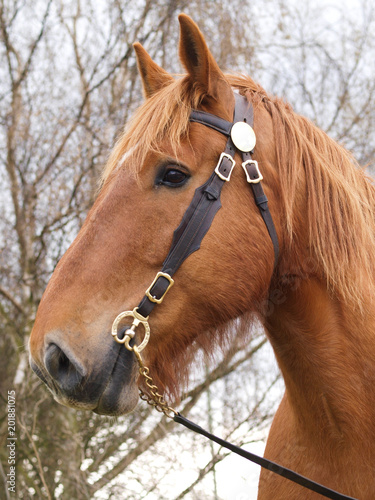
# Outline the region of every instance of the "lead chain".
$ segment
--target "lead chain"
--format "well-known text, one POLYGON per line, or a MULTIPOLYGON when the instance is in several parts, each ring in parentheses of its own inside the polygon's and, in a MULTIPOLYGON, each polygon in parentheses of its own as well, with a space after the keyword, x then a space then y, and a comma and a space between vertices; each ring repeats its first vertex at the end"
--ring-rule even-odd
POLYGON ((174 415, 178 415, 178 412, 167 404, 162 396, 159 392, 158 387, 154 383, 152 378, 149 374, 149 368, 144 365, 143 360, 137 346, 133 346, 132 348, 137 358, 139 365, 139 372, 144 379, 147 386, 150 392, 151 396, 143 392, 142 389, 139 389, 140 397, 142 400, 146 402, 157 410, 165 415, 169 418, 173 419, 174 415))

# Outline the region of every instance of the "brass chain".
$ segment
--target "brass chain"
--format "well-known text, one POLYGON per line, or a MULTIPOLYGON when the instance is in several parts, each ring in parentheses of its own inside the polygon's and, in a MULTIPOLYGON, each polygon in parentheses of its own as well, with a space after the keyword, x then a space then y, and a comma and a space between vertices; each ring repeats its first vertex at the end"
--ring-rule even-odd
POLYGON ((154 383, 152 378, 149 374, 149 368, 144 365, 143 360, 137 346, 133 346, 132 348, 137 358, 139 365, 139 372, 144 379, 147 386, 151 395, 144 393, 142 389, 139 389, 140 397, 141 399, 169 418, 173 419, 174 416, 179 414, 176 410, 168 405, 160 393, 158 387, 154 383))
MULTIPOLYGON (((140 394, 140 398, 168 417, 173 419, 174 416, 178 415, 178 412, 168 405, 160 393, 158 388, 154 383, 152 378, 149 374, 149 368, 144 365, 140 352, 144 349, 148 342, 150 337, 150 328, 148 322, 148 317, 144 317, 138 312, 138 308, 136 308, 131 311, 125 311, 119 314, 115 319, 112 325, 112 335, 117 343, 124 344, 129 351, 133 351, 139 363, 139 372, 144 379, 150 395, 139 389, 140 394), (124 337, 118 338, 118 326, 122 319, 132 317, 133 321, 131 327, 126 330, 124 337), (131 346, 130 341, 135 337, 135 330, 139 325, 143 325, 144 331, 144 336, 143 340, 139 346, 135 345, 131 346)), ((169 276, 159 272, 158 275, 167 276, 170 278, 170 284, 168 289, 173 285, 173 281, 169 276)))

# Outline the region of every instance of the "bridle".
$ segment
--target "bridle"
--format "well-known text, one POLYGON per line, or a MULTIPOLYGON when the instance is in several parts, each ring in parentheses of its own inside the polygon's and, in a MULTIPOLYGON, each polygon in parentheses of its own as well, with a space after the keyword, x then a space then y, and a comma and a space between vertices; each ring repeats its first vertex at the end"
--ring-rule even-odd
POLYGON ((157 274, 140 303, 133 311, 126 311, 118 315, 112 326, 112 334, 117 342, 124 343, 128 348, 130 339, 134 337, 136 328, 142 323, 145 331, 144 339, 138 347, 139 352, 143 350, 149 339, 150 331, 148 323, 148 318, 154 307, 162 302, 166 294, 175 282, 172 277, 187 257, 200 248, 201 243, 221 205, 220 196, 223 186, 230 180, 233 169, 236 163, 234 157, 237 149, 242 155, 242 166, 245 172, 247 181, 251 186, 256 203, 266 226, 274 248, 274 264, 276 268, 279 252, 279 245, 276 230, 268 206, 268 201, 261 184, 262 176, 259 169, 257 161, 253 160, 252 156, 256 141, 253 129, 253 108, 246 98, 238 94, 234 94, 236 103, 233 123, 206 112, 193 110, 190 116, 190 121, 202 124, 223 134, 228 138, 225 149, 221 154, 214 171, 206 183, 196 189, 194 196, 182 219, 181 223, 175 231, 170 249, 161 269, 157 274), (132 317, 134 321, 132 327, 125 332, 125 336, 121 340, 117 335, 117 330, 120 322, 127 317, 132 317))
POLYGON ((265 468, 324 496, 336 500, 357 500, 330 489, 275 463, 246 451, 213 435, 183 416, 167 404, 153 382, 148 369, 144 364, 140 353, 146 346, 150 338, 149 315, 157 305, 161 304, 174 282, 172 277, 187 257, 200 248, 201 243, 221 205, 220 197, 223 186, 230 181, 231 175, 236 163, 234 157, 237 150, 242 156, 242 166, 253 193, 255 202, 259 210, 273 245, 274 253, 274 269, 277 264, 279 253, 279 243, 273 220, 268 207, 268 201, 261 184, 263 178, 257 162, 252 157, 256 141, 253 125, 253 108, 246 98, 235 93, 235 106, 233 123, 206 112, 194 110, 190 113, 190 121, 204 125, 219 132, 227 137, 227 143, 212 174, 206 183, 196 189, 194 196, 182 219, 181 223, 174 232, 171 247, 161 269, 157 274, 138 306, 131 311, 124 311, 117 316, 112 325, 112 335, 116 341, 135 353, 140 366, 140 373, 144 378, 151 395, 147 395, 140 389, 141 398, 175 421, 194 431, 203 435, 232 451, 265 468), (135 329, 142 324, 144 329, 143 341, 138 346, 134 344, 135 329), (120 334, 118 331, 119 323, 126 318, 133 318, 132 325, 120 334))

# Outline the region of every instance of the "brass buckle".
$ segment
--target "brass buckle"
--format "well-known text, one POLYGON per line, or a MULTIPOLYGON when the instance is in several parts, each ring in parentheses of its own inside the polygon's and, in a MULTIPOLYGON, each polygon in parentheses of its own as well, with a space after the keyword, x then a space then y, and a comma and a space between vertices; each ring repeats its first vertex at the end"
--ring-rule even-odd
POLYGON ((254 160, 248 160, 244 162, 243 161, 242 166, 245 172, 247 181, 249 183, 259 183, 262 179, 263 181, 263 177, 259 169, 258 162, 254 160), (246 167, 249 165, 254 165, 257 173, 258 177, 254 179, 251 178, 249 173, 246 167))
POLYGON ((236 163, 232 156, 231 155, 224 152, 220 154, 220 156, 219 160, 215 169, 215 173, 217 174, 219 178, 225 181, 229 181, 234 167, 236 163), (221 164, 221 163, 224 158, 226 158, 231 162, 231 166, 228 174, 226 175, 221 172, 220 172, 219 168, 221 164))
POLYGON ((163 300, 166 294, 173 285, 174 281, 170 275, 166 273, 160 272, 158 272, 152 283, 148 289, 146 290, 145 294, 151 302, 157 303, 158 304, 162 303, 163 300), (167 288, 163 294, 160 298, 156 298, 155 296, 151 295, 151 290, 154 285, 159 278, 159 277, 163 277, 169 281, 169 284, 167 288))
POLYGON ((137 348, 140 353, 146 346, 149 340, 150 336, 150 327, 148 321, 148 317, 145 317, 138 313, 137 308, 134 308, 133 311, 125 311, 119 314, 115 319, 112 325, 111 333, 117 343, 124 344, 128 350, 132 351, 133 349, 129 344, 130 340, 135 336, 135 330, 140 324, 144 327, 145 333, 144 338, 140 345, 137 348), (118 326, 121 320, 127 317, 132 317, 133 321, 131 327, 125 331, 125 336, 121 339, 117 336, 118 330, 118 326))

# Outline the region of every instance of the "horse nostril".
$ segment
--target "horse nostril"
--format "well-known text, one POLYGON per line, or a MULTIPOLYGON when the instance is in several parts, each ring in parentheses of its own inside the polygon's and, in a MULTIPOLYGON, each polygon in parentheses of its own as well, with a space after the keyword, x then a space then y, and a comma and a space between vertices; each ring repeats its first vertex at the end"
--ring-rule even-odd
POLYGON ((70 358, 56 343, 51 343, 47 348, 45 356, 45 365, 49 373, 58 384, 62 391, 70 393, 75 391, 82 381, 84 373, 82 367, 80 367, 78 363, 72 356, 70 358))

